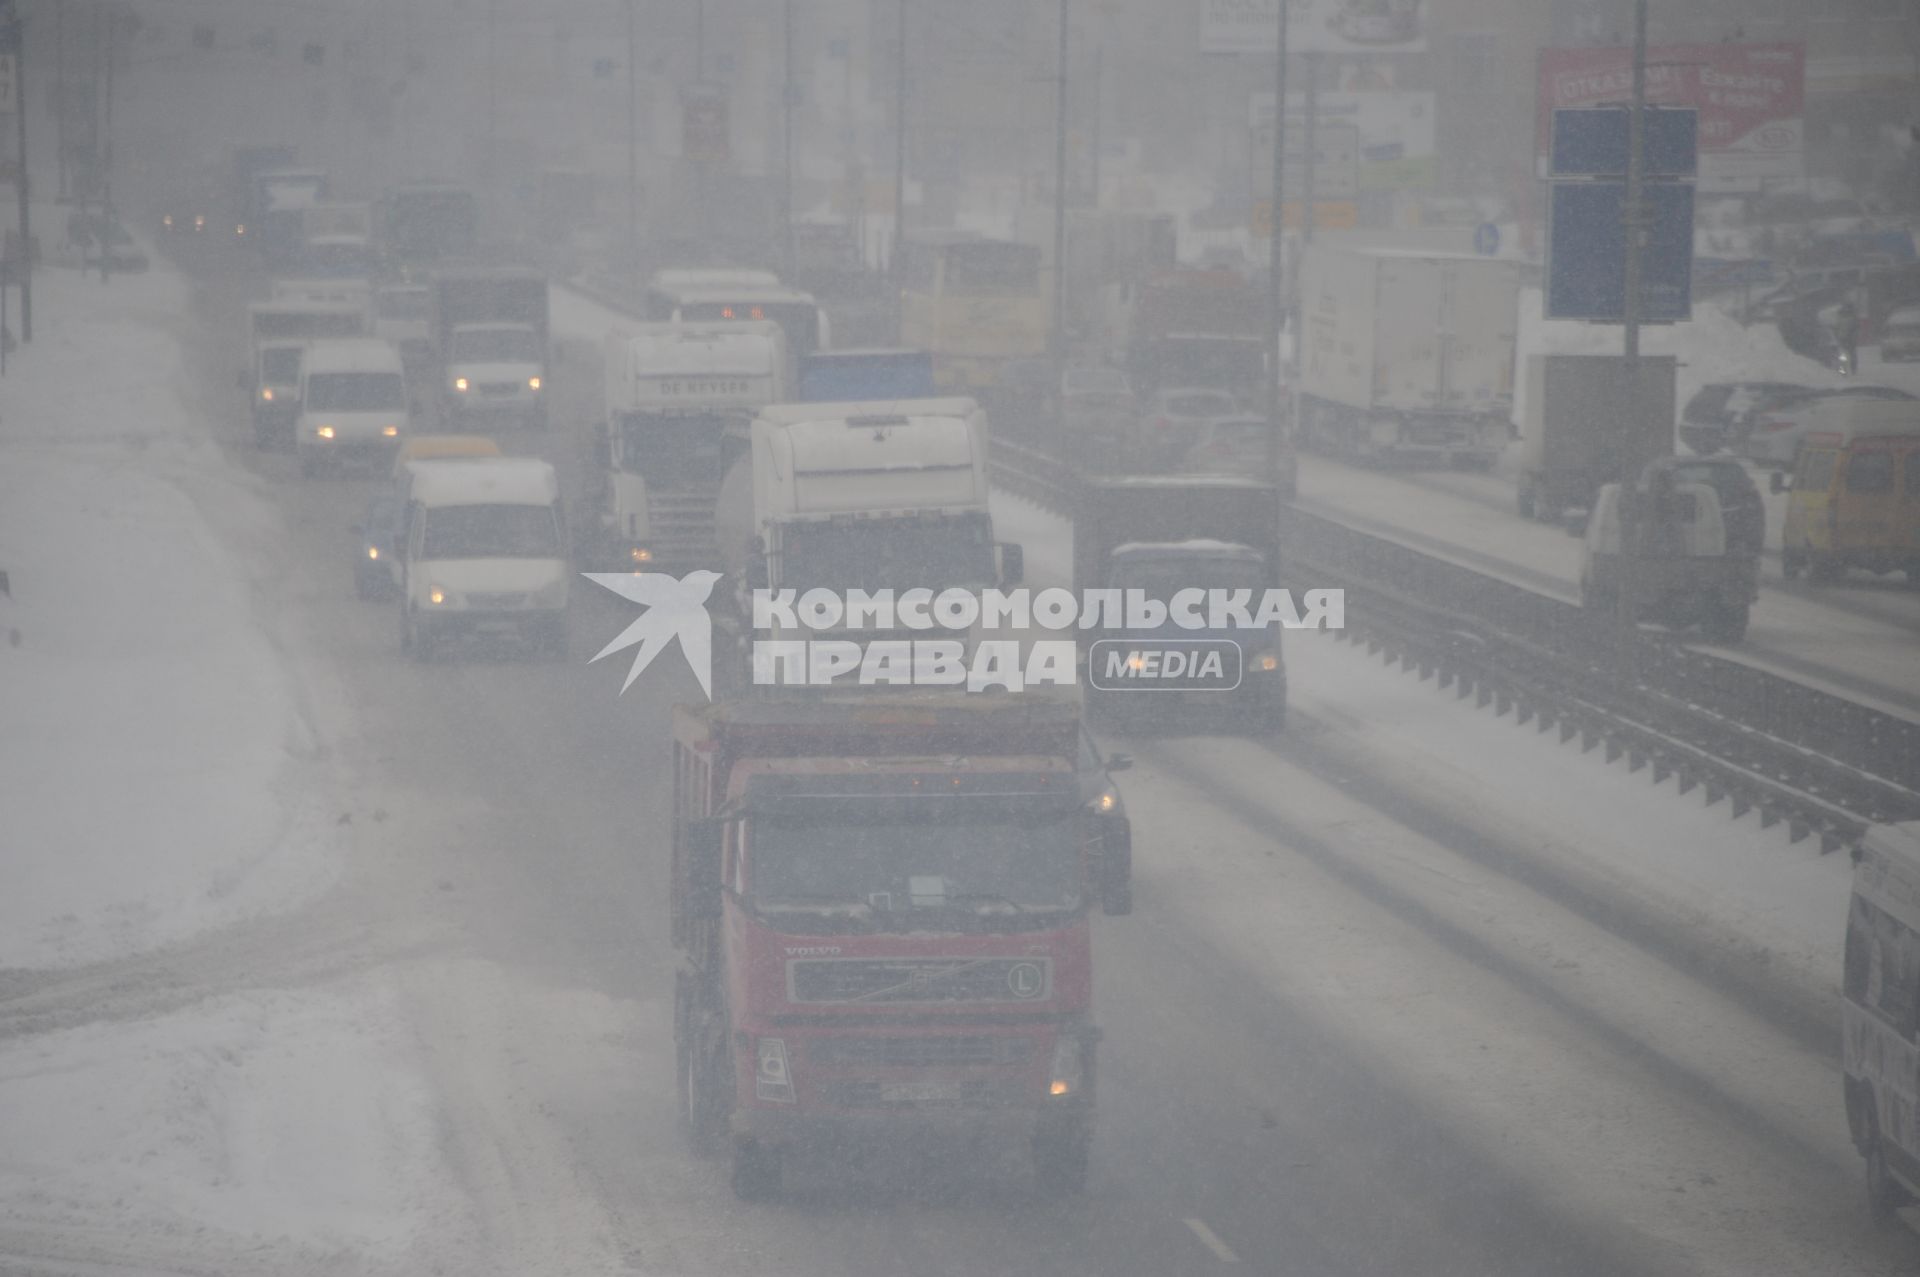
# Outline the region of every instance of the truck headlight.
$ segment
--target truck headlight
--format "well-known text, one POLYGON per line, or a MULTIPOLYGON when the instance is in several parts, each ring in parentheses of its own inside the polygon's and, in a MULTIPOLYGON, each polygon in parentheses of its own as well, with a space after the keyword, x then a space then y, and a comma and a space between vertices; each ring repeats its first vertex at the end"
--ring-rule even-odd
POLYGON ((369 560, 378 560, 380 557, 380 552, 378 546, 371 545, 366 548, 369 560))
POLYGON ((430 585, 427 596, 429 603, 436 606, 442 605, 446 602, 447 596, 443 589, 436 585, 430 585))
POLYGON ((463 376, 454 378, 453 386, 456 392, 467 392, 469 389, 469 379, 463 376))
POLYGON ((274 400, 275 396, 274 390, 270 387, 262 388, 261 396, 264 401, 271 402, 274 400))
POLYGON ((528 379, 527 385, 530 390, 539 391, 542 387, 542 378, 538 376, 533 376, 528 379))
POLYGON ((1269 652, 1262 654, 1256 658, 1256 665, 1259 670, 1267 672, 1277 671, 1280 667, 1280 659, 1277 654, 1269 652))
POLYGON ((781 1038, 763 1037, 757 1040, 756 1098, 774 1102, 793 1103, 795 1098, 784 1042, 781 1038))
POLYGON ((388 438, 397 438, 400 432, 399 426, 391 424, 382 427, 382 436, 388 438))
POLYGON ((632 561, 637 564, 650 563, 653 557, 650 549, 636 546, 631 549, 629 553, 632 561))
POLYGON ((332 425, 324 424, 316 428, 316 436, 321 439, 330 440, 335 438, 335 429, 332 425))
POLYGON ((1079 1036, 1070 1032, 1062 1032, 1056 1039, 1050 1071, 1049 1096, 1062 1097, 1078 1094, 1084 1083, 1084 1048, 1079 1036))

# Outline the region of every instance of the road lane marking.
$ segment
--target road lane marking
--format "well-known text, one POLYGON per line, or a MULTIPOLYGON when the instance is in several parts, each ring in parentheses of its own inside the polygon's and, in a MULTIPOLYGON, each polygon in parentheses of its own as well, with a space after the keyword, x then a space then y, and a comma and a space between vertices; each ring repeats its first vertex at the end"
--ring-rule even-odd
POLYGON ((1183 1221, 1198 1239, 1205 1246, 1223 1263, 1237 1263, 1241 1262, 1239 1257, 1202 1219, 1187 1216, 1183 1221))

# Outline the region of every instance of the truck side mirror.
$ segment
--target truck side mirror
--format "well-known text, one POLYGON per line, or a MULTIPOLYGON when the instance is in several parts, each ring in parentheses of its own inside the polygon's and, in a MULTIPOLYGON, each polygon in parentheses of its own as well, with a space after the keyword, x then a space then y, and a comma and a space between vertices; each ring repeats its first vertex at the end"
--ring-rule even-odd
POLYGON ((1130 823, 1125 817, 1101 817, 1101 835, 1097 844, 1097 860, 1095 876, 1102 910, 1107 916, 1126 916, 1132 912, 1130 823))
POLYGON ((1123 752, 1116 752, 1108 757, 1105 763, 1105 769, 1109 772, 1121 772, 1131 769, 1134 761, 1130 755, 1123 752))
POLYGON ((718 919, 721 914, 723 878, 722 873, 722 850, 726 821, 709 818, 683 821, 680 832, 680 848, 684 873, 682 903, 683 915, 692 920, 707 921, 718 919))
POLYGON ((1787 493, 1791 488, 1790 476, 1785 472, 1776 470, 1771 473, 1769 481, 1769 488, 1770 492, 1777 495, 1787 493))
POLYGON ((1021 584, 1024 576, 1024 556, 1022 544, 1014 543, 1001 543, 999 547, 1001 585, 1010 586, 1021 584))

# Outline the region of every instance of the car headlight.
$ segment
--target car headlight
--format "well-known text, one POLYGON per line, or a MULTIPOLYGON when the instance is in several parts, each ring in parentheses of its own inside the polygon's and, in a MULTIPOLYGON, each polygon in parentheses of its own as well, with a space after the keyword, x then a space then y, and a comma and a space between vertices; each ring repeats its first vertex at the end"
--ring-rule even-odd
POLYGON ((163 228, 170 229, 173 227, 174 221, 173 217, 169 214, 163 216, 163 228))
POLYGON ((378 546, 371 545, 367 547, 367 555, 370 560, 378 560, 380 557, 380 552, 378 546))
POLYGON ((247 232, 247 226, 243 223, 235 226, 235 234, 238 236, 244 236, 247 232))
POLYGON ((1108 814, 1114 812, 1119 806, 1119 795, 1115 788, 1108 786, 1089 804, 1090 808, 1098 814, 1108 814))
POLYGON ((194 219, 194 229, 197 231, 204 230, 206 219, 204 215, 196 215, 194 219))
POLYGON ((794 1090, 783 1039, 763 1036, 757 1041, 756 1097, 762 1100, 787 1103, 795 1102, 794 1090))
POLYGON ((1064 1097, 1078 1094, 1084 1084, 1084 1047, 1078 1035, 1063 1031, 1056 1039, 1050 1071, 1049 1096, 1064 1097))
POLYGON ((383 437, 390 438, 397 438, 401 430, 398 425, 389 424, 383 427, 382 432, 383 437))
POLYGON ((463 376, 455 378, 453 384, 456 392, 467 392, 469 389, 469 379, 463 376))
POLYGON ((530 390, 539 391, 542 387, 542 378, 538 376, 533 376, 528 379, 527 385, 530 390))
POLYGON ((428 601, 431 605, 438 606, 445 604, 448 596, 442 588, 436 585, 430 585, 427 594, 428 601))
POLYGON ((263 401, 272 402, 275 397, 275 391, 270 387, 262 389, 261 394, 263 401))
POLYGON ((632 561, 637 564, 650 563, 653 557, 650 548, 636 546, 629 550, 629 554, 632 561))
POLYGON ((335 429, 331 424, 324 424, 316 427, 316 436, 322 439, 329 440, 334 439, 336 434, 335 429))

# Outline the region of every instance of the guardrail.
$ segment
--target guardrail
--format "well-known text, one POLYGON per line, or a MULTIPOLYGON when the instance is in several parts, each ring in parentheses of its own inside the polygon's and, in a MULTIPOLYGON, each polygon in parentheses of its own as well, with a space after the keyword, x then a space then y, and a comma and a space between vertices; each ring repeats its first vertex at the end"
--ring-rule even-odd
MULTIPOLYGON (((1710 801, 1728 798, 1733 816, 1757 808, 1763 825, 1786 821, 1794 841, 1817 835, 1824 851, 1853 844, 1867 824, 1920 817, 1920 725, 1644 631, 1623 647, 1612 626, 1596 626, 1580 607, 1297 509, 1288 510, 1284 535, 1287 574, 1301 583, 1347 590, 1346 638, 1497 711, 1569 740, 1647 770, 1656 783, 1674 775, 1683 793, 1700 786, 1710 801)), ((1078 475, 1059 458, 995 439, 994 478, 1004 489, 1071 518, 1078 475)))

